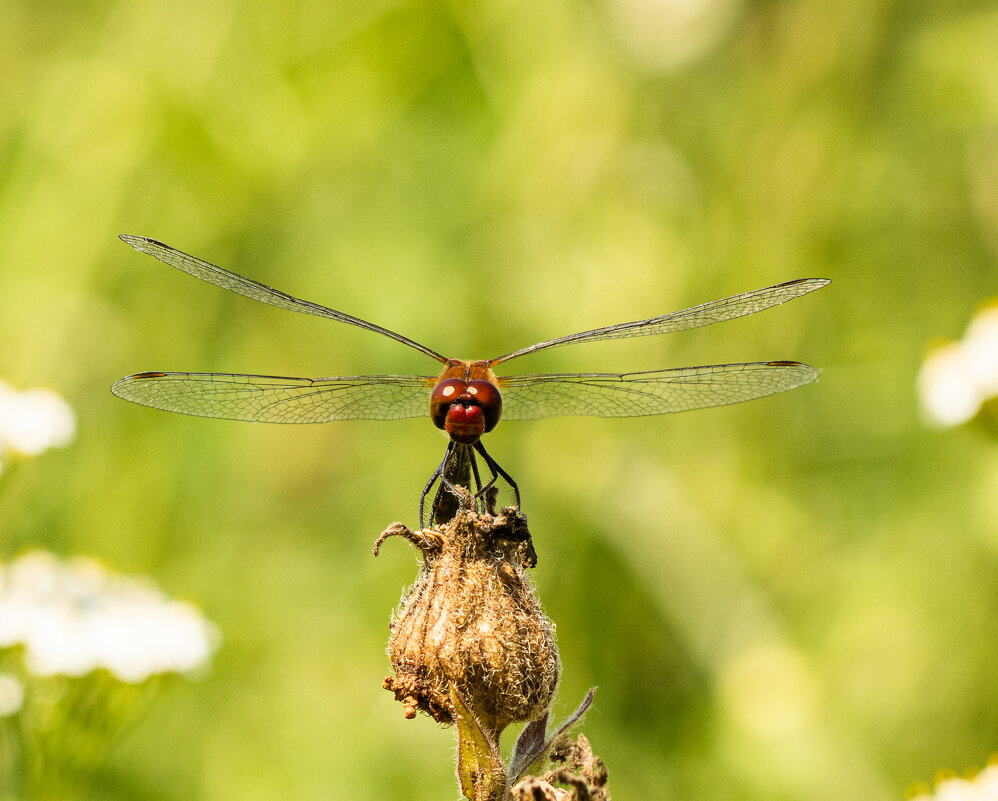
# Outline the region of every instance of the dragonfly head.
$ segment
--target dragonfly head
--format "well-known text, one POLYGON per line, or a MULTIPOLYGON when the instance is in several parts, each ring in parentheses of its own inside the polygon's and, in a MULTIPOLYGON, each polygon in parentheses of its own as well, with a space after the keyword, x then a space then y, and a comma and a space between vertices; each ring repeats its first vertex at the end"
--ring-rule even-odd
POLYGON ((454 441, 467 444, 476 443, 483 434, 492 431, 498 423, 501 416, 501 396, 496 386, 489 381, 481 379, 467 381, 461 378, 446 378, 438 383, 431 396, 430 405, 430 416, 436 426, 447 432, 454 441))

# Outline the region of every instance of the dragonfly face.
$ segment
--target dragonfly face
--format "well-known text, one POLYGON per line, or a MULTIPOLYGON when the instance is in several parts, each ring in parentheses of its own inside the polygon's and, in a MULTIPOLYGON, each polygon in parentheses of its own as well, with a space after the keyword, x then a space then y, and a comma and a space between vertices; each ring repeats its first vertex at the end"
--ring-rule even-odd
POLYGON ((421 352, 444 366, 440 375, 376 375, 314 378, 239 374, 152 371, 134 374, 115 382, 111 390, 121 398, 155 408, 205 417, 280 423, 313 423, 340 420, 392 420, 428 416, 451 437, 446 456, 424 491, 424 497, 438 477, 443 485, 470 484, 472 472, 481 495, 502 475, 520 499, 514 482, 485 451, 480 437, 494 429, 500 419, 521 420, 570 415, 613 417, 655 415, 737 403, 800 387, 818 378, 818 370, 800 362, 780 360, 615 373, 568 373, 496 376, 493 367, 550 347, 687 330, 759 312, 812 292, 830 282, 817 278, 799 279, 647 319, 602 327, 545 341, 488 360, 470 361, 450 359, 408 337, 345 313, 295 297, 202 260, 150 238, 122 234, 125 243, 199 279, 269 305, 347 323, 387 337, 421 352), (475 452, 483 458, 493 478, 483 486, 478 478, 475 452), (452 479, 447 472, 452 463, 465 466, 452 479))
POLYGON ((482 434, 493 431, 501 416, 502 406, 501 394, 496 386, 497 379, 486 361, 475 362, 452 360, 438 378, 439 382, 430 396, 430 417, 436 427, 446 431, 453 442, 472 445, 480 440, 482 434))

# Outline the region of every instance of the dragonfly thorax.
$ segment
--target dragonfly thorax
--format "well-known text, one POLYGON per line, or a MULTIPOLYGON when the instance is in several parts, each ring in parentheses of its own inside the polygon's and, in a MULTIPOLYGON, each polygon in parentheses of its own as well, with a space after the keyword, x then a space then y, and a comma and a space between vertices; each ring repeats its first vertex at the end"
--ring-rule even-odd
POLYGON ((430 405, 430 416, 436 426, 449 434, 452 440, 466 444, 472 444, 478 441, 483 434, 492 431, 498 423, 501 416, 502 400, 490 368, 483 362, 461 362, 453 359, 444 371, 431 396, 430 405))

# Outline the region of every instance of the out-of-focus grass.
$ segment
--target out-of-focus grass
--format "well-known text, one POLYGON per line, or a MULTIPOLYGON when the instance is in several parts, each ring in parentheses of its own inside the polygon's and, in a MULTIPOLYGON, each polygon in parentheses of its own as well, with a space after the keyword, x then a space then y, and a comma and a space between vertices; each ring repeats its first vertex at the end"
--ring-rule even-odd
POLYGON ((408 723, 380 684, 389 610, 416 569, 413 555, 395 546, 373 561, 369 545, 388 521, 414 519, 418 492, 445 444, 426 421, 283 428, 183 418, 124 404, 106 390, 114 378, 148 368, 306 375, 433 372, 435 365, 385 339, 251 303, 180 275, 119 243, 116 233, 147 234, 290 292, 375 321, 456 356, 491 356, 552 335, 643 317, 807 274, 833 278, 827 290, 761 316, 671 337, 556 350, 509 366, 515 371, 636 369, 758 359, 799 359, 825 368, 819 384, 742 407, 635 421, 563 420, 500 425, 488 447, 519 480, 541 559, 534 576, 563 646, 565 711, 594 683, 602 688, 585 726, 620 798, 890 800, 940 768, 979 764, 998 746, 994 593, 998 547, 998 470, 994 440, 976 429, 930 430, 918 415, 914 381, 927 342, 959 335, 979 300, 998 292, 998 107, 994 87, 998 14, 985 3, 788 2, 402 3, 6 3, 0 11, 0 377, 16 386, 49 386, 68 398, 79 416, 78 441, 0 479, 2 556, 30 546, 99 556, 199 602, 226 638, 210 681, 172 689, 107 769, 122 797, 169 799, 439 798, 453 793, 450 735, 423 719, 408 723))

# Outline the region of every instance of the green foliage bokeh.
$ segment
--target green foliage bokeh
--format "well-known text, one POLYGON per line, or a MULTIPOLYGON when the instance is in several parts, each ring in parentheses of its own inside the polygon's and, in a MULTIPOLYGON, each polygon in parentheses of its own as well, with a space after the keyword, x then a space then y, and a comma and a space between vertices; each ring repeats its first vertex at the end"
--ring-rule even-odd
POLYGON ((418 492, 443 453, 444 439, 425 421, 286 427, 220 422, 159 413, 116 400, 110 382, 138 370, 200 370, 312 376, 436 372, 419 354, 360 330, 267 308, 190 279, 121 244, 117 233, 145 234, 296 295, 372 320, 455 357, 488 357, 564 333, 648 316, 801 276, 831 277, 830 288, 760 316, 686 334, 553 350, 509 365, 511 372, 623 370, 767 359, 799 359, 824 369, 818 384, 743 406, 644 420, 569 419, 499 425, 488 448, 518 480, 541 560, 533 578, 558 631, 565 671, 559 712, 570 712, 592 684, 601 688, 583 729, 608 767, 616 798, 890 800, 940 768, 980 765, 998 745, 998 583, 998 452, 985 431, 932 429, 920 418, 914 381, 928 342, 960 334, 978 302, 998 292, 998 10, 990 3, 597 0, 593 2, 49 2, 4 1, 0 18, 0 380, 58 390, 79 415, 76 444, 38 457, 0 480, 0 557, 34 546, 97 556, 200 604, 225 637, 210 678, 174 686, 108 765, 100 799, 426 799, 455 797, 451 733, 422 718, 410 723, 381 685, 389 611, 416 572, 414 554, 398 543, 373 560, 369 547, 390 521, 414 522, 418 492))

